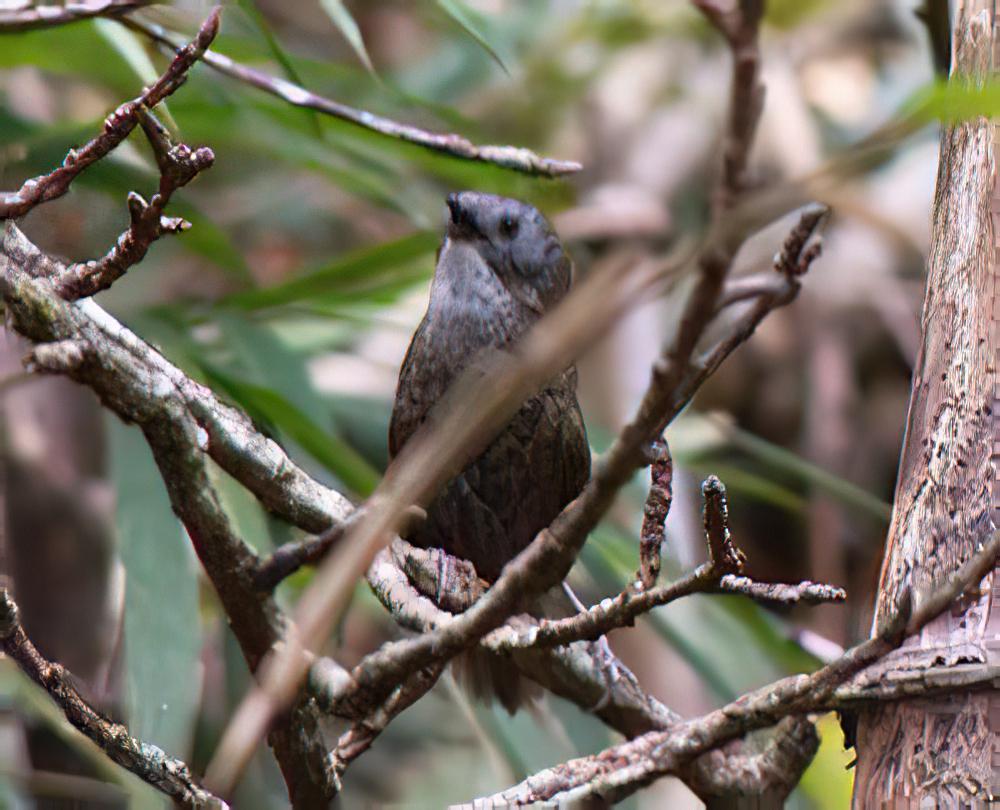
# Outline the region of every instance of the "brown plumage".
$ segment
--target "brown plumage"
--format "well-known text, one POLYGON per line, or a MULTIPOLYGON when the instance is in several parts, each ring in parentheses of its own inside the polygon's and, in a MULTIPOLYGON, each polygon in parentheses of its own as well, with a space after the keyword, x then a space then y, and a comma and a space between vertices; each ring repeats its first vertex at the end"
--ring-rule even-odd
MULTIPOLYGON (((440 249, 427 312, 414 335, 401 369, 389 431, 389 454, 393 458, 426 419, 430 411, 461 372, 481 361, 490 351, 510 346, 567 294, 572 267, 551 227, 534 207, 518 201, 476 192, 463 192, 448 196, 450 214, 445 239, 440 249)), ((494 582, 507 562, 533 540, 579 492, 590 475, 590 451, 576 395, 576 371, 570 367, 524 403, 506 427, 464 471, 449 482, 429 507, 427 518, 408 539, 421 547, 437 547, 473 563, 481 577, 494 582)), ((524 695, 512 664, 498 657, 476 652, 461 665, 474 691, 482 695, 494 694, 512 712, 524 695)))

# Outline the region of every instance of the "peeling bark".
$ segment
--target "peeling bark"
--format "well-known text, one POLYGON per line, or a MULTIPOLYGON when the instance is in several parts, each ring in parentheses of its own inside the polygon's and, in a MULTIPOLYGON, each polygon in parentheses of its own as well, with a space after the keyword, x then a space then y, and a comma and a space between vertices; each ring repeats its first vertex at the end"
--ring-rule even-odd
MULTIPOLYGON (((942 135, 922 325, 923 342, 914 373, 908 420, 875 615, 875 630, 910 593, 916 602, 938 581, 970 557, 999 524, 1000 490, 996 475, 1000 457, 1000 387, 997 372, 1000 332, 998 225, 1000 221, 1000 195, 997 188, 997 124, 984 117, 947 126, 942 135)), ((997 792, 1000 749, 1000 691, 956 688, 934 696, 868 706, 859 719, 855 808, 965 807, 997 792)), ((939 616, 880 665, 883 683, 917 679, 930 683, 988 682, 1000 665, 1000 596, 995 571, 983 581, 980 597, 939 616), (970 667, 982 677, 968 678, 970 667)), ((952 82, 983 84, 995 72, 996 10, 993 0, 970 0, 959 4, 953 35, 952 82)))

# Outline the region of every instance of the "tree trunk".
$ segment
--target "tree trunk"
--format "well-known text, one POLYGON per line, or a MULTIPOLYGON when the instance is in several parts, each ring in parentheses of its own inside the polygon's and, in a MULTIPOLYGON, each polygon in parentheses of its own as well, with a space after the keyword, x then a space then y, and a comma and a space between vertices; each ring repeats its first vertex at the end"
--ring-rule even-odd
MULTIPOLYGON (((1000 390, 997 367, 1000 339, 997 244, 1000 203, 996 186, 997 149, 994 122, 980 118, 948 126, 942 134, 927 282, 922 319, 923 342, 914 373, 908 419, 875 616, 876 627, 886 620, 892 605, 909 597, 918 602, 929 586, 969 557, 1000 523, 1000 490, 996 473, 1000 458, 1000 390)), ((872 704, 861 713, 857 744, 858 761, 854 797, 854 808, 950 808, 987 806, 1000 783, 1000 691, 972 688, 973 684, 996 682, 1000 666, 1000 593, 994 572, 984 580, 980 597, 938 618, 882 665, 886 687, 905 681, 943 689, 920 698, 872 704)), ((988 0, 959 1, 953 29, 952 81, 979 84, 991 79, 995 61, 995 2, 988 0)))

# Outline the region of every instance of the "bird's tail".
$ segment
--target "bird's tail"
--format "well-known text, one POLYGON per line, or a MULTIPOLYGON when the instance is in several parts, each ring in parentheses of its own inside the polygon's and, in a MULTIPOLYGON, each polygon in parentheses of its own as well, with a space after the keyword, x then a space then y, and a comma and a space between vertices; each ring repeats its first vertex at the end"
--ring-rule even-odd
MULTIPOLYGON (((512 715, 520 708, 530 708, 541 698, 543 691, 541 686, 521 675, 516 665, 509 657, 480 648, 475 647, 454 659, 452 667, 457 681, 476 698, 487 703, 496 700, 512 715)), ((529 612, 537 618, 562 618, 574 615, 578 610, 575 597, 563 584, 553 588, 538 598, 529 612)))
POLYGON ((504 655, 493 653, 480 647, 474 647, 453 659, 452 668, 456 679, 473 697, 486 703, 499 702, 510 714, 514 714, 518 709, 529 706, 541 697, 542 689, 538 685, 522 676, 513 661, 504 655))

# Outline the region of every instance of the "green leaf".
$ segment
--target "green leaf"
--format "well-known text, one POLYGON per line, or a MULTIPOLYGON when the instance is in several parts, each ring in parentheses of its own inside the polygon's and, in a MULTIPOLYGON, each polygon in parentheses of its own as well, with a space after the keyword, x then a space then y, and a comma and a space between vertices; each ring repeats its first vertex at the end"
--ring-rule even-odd
POLYGON ((133 735, 156 744, 176 757, 188 758, 201 689, 199 657, 201 639, 198 606, 197 564, 185 534, 174 515, 160 475, 141 432, 110 416, 106 421, 109 436, 111 477, 117 492, 116 524, 120 539, 120 554, 125 571, 124 652, 125 705, 128 727, 133 735))
MULTIPOLYGON (((862 488, 803 459, 798 455, 738 427, 726 419, 713 415, 692 415, 685 416, 684 423, 695 419, 699 434, 704 429, 704 436, 741 450, 773 470, 783 472, 817 488, 849 506, 882 522, 888 522, 891 516, 891 506, 862 488)), ((706 452, 703 444, 701 453, 706 452)))
MULTIPOLYGON (((291 58, 281 45, 264 15, 258 8, 255 0, 239 0, 239 5, 248 16, 264 39, 269 51, 289 81, 304 87, 305 83, 296 68, 291 58)), ((316 111, 309 109, 301 110, 308 118, 318 137, 322 137, 323 133, 322 126, 319 115, 316 111)))
POLYGON ((300 302, 314 302, 348 295, 353 291, 370 289, 381 281, 395 277, 399 269, 424 259, 429 272, 430 258, 440 238, 434 232, 417 232, 398 240, 360 249, 327 265, 283 284, 268 288, 239 293, 224 300, 223 305, 252 310, 300 302))
POLYGON ((823 716, 817 724, 820 735, 820 747, 815 757, 803 776, 797 789, 808 796, 816 810, 835 810, 850 806, 853 789, 854 769, 849 766, 854 757, 854 752, 843 748, 843 734, 836 714, 830 713, 823 716))
POLYGON ((320 4, 333 23, 341 32, 367 70, 375 76, 375 71, 366 48, 359 28, 356 21, 341 0, 320 0, 320 4))
POLYGON ((510 72, 500 56, 483 35, 480 30, 480 26, 476 19, 479 15, 461 0, 436 0, 438 6, 469 36, 484 49, 503 71, 509 76, 510 72))
POLYGON ((903 107, 903 113, 908 114, 923 122, 938 120, 948 123, 956 123, 982 117, 993 118, 1000 115, 1000 82, 992 81, 973 83, 957 78, 946 80, 935 80, 920 88, 903 107))
POLYGON ((325 431, 281 394, 268 388, 238 380, 207 364, 203 368, 212 383, 223 389, 241 405, 258 421, 270 425, 286 434, 355 493, 365 496, 373 491, 379 480, 379 474, 358 452, 337 436, 325 431))
POLYGON ((33 31, 0 34, 0 67, 29 65, 37 69, 78 79, 91 79, 108 87, 123 99, 136 96, 141 92, 141 83, 135 80, 133 72, 118 52, 109 50, 107 43, 98 33, 94 21, 90 20, 72 25, 33 31))

